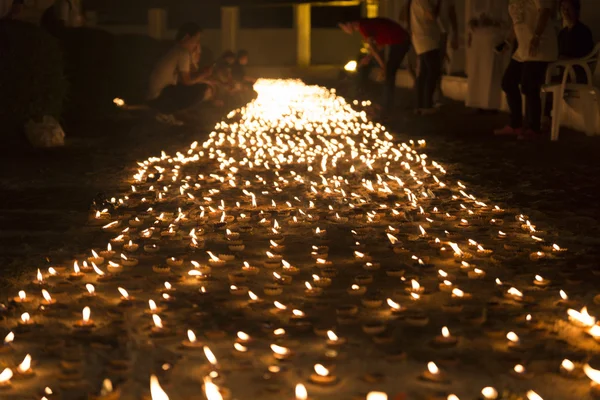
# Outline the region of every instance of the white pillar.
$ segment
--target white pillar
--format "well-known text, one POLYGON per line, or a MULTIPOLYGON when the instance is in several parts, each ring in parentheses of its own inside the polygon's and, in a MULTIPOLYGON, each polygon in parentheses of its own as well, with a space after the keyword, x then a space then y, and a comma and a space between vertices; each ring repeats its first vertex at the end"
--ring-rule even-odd
POLYGON ((167 27, 167 10, 160 8, 153 8, 148 10, 148 35, 153 38, 158 39, 162 39, 166 37, 167 27))
POLYGON ((223 51, 230 50, 234 52, 238 50, 238 36, 240 20, 239 13, 239 7, 221 7, 221 47, 223 51))
POLYGON ((378 0, 365 0, 361 2, 361 13, 363 18, 374 18, 379 16, 379 4, 378 0))
POLYGON ((310 66, 311 60, 311 4, 296 4, 294 8, 295 30, 297 42, 297 65, 301 67, 306 67, 310 66))

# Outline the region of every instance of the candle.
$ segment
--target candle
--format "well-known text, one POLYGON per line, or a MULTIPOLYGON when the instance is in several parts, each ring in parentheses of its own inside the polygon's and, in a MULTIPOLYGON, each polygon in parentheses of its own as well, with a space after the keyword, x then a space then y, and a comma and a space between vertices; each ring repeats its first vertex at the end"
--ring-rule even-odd
POLYGON ((533 282, 535 286, 544 287, 548 286, 551 282, 550 280, 545 279, 539 275, 536 275, 533 282))
POLYGON ((356 284, 352 284, 351 287, 347 289, 347 293, 350 295, 355 296, 360 296, 365 294, 367 289, 366 286, 360 286, 356 284))
POLYGON ((116 400, 120 399, 121 394, 120 389, 114 389, 112 382, 108 379, 104 379, 98 396, 89 396, 93 400, 116 400))
POLYGON ((583 307, 580 312, 572 309, 568 309, 567 312, 570 322, 574 325, 582 328, 586 328, 594 326, 596 322, 596 317, 590 316, 587 310, 587 307, 583 307))
POLYGON ((448 328, 444 326, 441 331, 441 335, 435 337, 433 344, 437 346, 444 347, 453 347, 457 345, 458 341, 458 337, 454 336, 451 335, 449 330, 448 328))
POLYGON ((324 385, 328 385, 333 384, 337 382, 337 378, 335 375, 331 374, 330 370, 321 364, 314 364, 314 372, 310 376, 310 380, 314 383, 324 385))
POLYGON ((38 285, 42 285, 46 283, 44 280, 43 276, 39 268, 37 270, 36 279, 31 283, 38 285))
POLYGON ((133 302, 134 298, 130 296, 128 292, 123 288, 118 286, 118 290, 121 295, 119 305, 124 306, 131 306, 133 302))
POLYGON ((286 360, 290 358, 293 354, 291 350, 285 347, 274 344, 271 344, 270 347, 273 353, 273 356, 278 360, 286 360))
POLYGON ((519 336, 515 333, 511 331, 507 333, 506 337, 508 340, 508 348, 510 349, 514 349, 519 347, 520 345, 520 340, 519 336))
POLYGON ((16 303, 27 303, 31 302, 31 299, 27 298, 26 292, 23 290, 22 290, 18 292, 18 296, 13 298, 13 301, 16 303))
POLYGON ((11 378, 13 377, 13 373, 11 369, 9 368, 5 368, 0 374, 0 389, 6 389, 11 387, 11 378))
POLYGON ((323 292, 323 288, 313 287, 309 282, 305 282, 305 285, 306 289, 304 293, 306 297, 316 297, 321 296, 323 292))
POLYGON ((421 378, 425 380, 439 383, 441 382, 445 382, 446 380, 445 374, 442 373, 434 362, 428 362, 427 366, 427 370, 426 370, 422 373, 421 378))
POLYGON ((481 393, 484 400, 497 400, 499 395, 498 392, 495 388, 491 387, 486 387, 481 390, 481 393))
POLYGON ((600 370, 594 369, 587 363, 583 365, 583 370, 586 376, 592 381, 590 385, 592 397, 596 399, 600 399, 600 370))
POLYGON ((91 312, 90 308, 86 306, 83 310, 82 313, 82 319, 76 322, 74 326, 76 329, 85 331, 90 330, 94 327, 95 327, 94 321, 90 318, 91 316, 91 312))
POLYGON ((31 362, 32 360, 31 355, 27 354, 21 363, 21 364, 18 365, 17 370, 18 376, 21 378, 30 378, 34 376, 35 374, 34 370, 31 367, 31 362))
POLYGON ((152 400, 169 400, 169 398, 165 391, 164 391, 160 385, 160 384, 156 375, 152 374, 150 378, 150 388, 151 396, 152 400))
POLYGON ((367 395, 366 400, 388 400, 388 397, 386 393, 382 392, 378 392, 372 391, 374 392, 369 392, 367 395))
POLYGON ((192 330, 188 329, 187 332, 187 339, 182 341, 182 345, 186 348, 193 349, 203 349, 204 345, 200 342, 197 340, 197 336, 196 335, 192 330))
POLYGON ((340 346, 346 343, 346 339, 338 337, 333 331, 329 330, 328 329, 327 334, 328 339, 326 343, 330 346, 340 346))
POLYGON ((521 364, 516 364, 510 372, 512 373, 510 374, 520 379, 528 379, 532 377, 533 375, 525 369, 525 367, 521 364))
POLYGON ((93 263, 94 263, 97 265, 101 265, 105 262, 104 257, 99 256, 94 250, 91 250, 92 256, 87 258, 88 262, 93 263))
POLYGON ((29 313, 26 312, 22 314, 21 315, 20 321, 18 321, 19 326, 29 326, 34 324, 34 322, 29 313))
POLYGON ((0 353, 9 352, 13 350, 12 345, 13 342, 15 337, 15 334, 11 331, 6 335, 4 339, 3 344, 0 348, 0 353))
POLYGON ((42 295, 44 299, 42 302, 43 305, 49 306, 55 304, 56 304, 56 300, 52 298, 50 294, 47 290, 43 289, 42 291, 42 295))
POLYGON ((295 400, 308 400, 308 394, 307 390, 303 384, 299 383, 298 383, 295 388, 295 400))

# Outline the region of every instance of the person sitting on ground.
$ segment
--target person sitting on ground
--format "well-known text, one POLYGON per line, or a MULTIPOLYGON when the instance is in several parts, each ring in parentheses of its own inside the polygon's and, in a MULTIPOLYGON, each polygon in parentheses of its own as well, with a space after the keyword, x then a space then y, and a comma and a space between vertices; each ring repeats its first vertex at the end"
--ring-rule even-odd
POLYGON ((210 68, 192 73, 192 54, 200 44, 201 28, 195 23, 185 23, 177 32, 175 46, 158 61, 151 75, 148 96, 148 104, 160 113, 156 116, 159 121, 180 125, 182 124, 173 117, 173 113, 191 108, 212 97, 212 92, 207 82, 212 72, 210 68))
MULTIPOLYGON (((581 0, 562 0, 560 3, 560 9, 564 25, 558 36, 559 59, 577 59, 582 58, 591 53, 595 45, 592 33, 589 27, 584 24, 580 21, 581 4, 581 0)), ((577 83, 587 83, 587 78, 585 73, 582 68, 576 66, 575 71, 577 83)))
POLYGON ((368 45, 370 53, 370 57, 363 58, 361 62, 365 65, 371 61, 371 58, 375 59, 384 73, 385 79, 382 106, 383 117, 388 116, 392 109, 396 78, 396 74, 402 62, 410 47, 409 34, 399 23, 387 18, 364 18, 359 20, 339 24, 340 28, 346 33, 351 34, 358 31, 361 34, 368 45), (385 47, 389 47, 389 54, 386 62, 380 51, 383 51, 385 47))
POLYGON ((257 79, 251 77, 246 74, 246 67, 249 61, 249 55, 248 51, 244 50, 237 51, 238 52, 235 64, 232 67, 232 75, 234 82, 239 83, 247 87, 252 88, 257 79))
POLYGON ((217 62, 215 68, 214 73, 214 77, 217 82, 227 91, 232 90, 234 85, 233 74, 233 68, 235 64, 236 60, 235 54, 231 51, 225 51, 217 62))

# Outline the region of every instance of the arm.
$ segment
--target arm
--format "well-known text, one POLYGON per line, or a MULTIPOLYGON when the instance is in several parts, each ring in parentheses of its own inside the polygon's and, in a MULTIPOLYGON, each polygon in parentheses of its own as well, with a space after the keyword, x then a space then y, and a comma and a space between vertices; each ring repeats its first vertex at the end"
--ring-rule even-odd
POLYGON ((448 7, 448 16, 450 21, 451 27, 451 45, 454 50, 458 49, 459 45, 458 38, 458 27, 456 7, 453 1, 448 7))
POLYGON ((367 41, 368 46, 371 56, 375 59, 382 69, 385 69, 385 64, 380 54, 377 50, 377 47, 375 43, 372 38, 368 38, 367 41))
POLYGON ((530 56, 535 56, 538 51, 540 42, 540 38, 543 33, 544 32, 549 21, 552 13, 552 9, 550 7, 546 7, 539 10, 536 25, 536 27, 534 31, 534 35, 530 43, 530 47, 529 52, 530 56))
POLYGON ((400 12, 399 19, 400 22, 405 24, 405 25, 409 31, 410 29, 410 9, 412 0, 406 0, 400 12))

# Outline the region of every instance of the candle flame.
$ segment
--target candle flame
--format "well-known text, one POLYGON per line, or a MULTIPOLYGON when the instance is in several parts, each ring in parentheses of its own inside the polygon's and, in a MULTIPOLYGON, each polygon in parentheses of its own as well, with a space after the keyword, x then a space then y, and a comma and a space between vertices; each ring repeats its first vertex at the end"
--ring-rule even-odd
POLYGON ((439 369, 435 363, 433 362, 428 362, 427 366, 428 370, 430 373, 435 375, 439 373, 439 369))
POLYGON ((219 390, 219 389, 212 381, 210 377, 205 377, 204 380, 204 390, 207 400, 223 400, 223 397, 219 390))
POLYGON ((275 344, 271 344, 270 347, 273 352, 274 353, 280 355, 285 355, 289 354, 290 350, 288 348, 280 346, 275 344))
POLYGON ((367 395, 366 400, 388 400, 388 397, 386 393, 382 392, 369 392, 367 395))
POLYGON ((443 337, 447 338, 450 337, 450 333, 449 329, 445 326, 444 326, 441 331, 443 337))
POLYGON ((11 331, 6 335, 4 339, 4 343, 5 345, 9 344, 13 342, 15 337, 15 334, 11 331))
POLYGON ((237 331, 237 336, 240 340, 245 341, 246 341, 250 340, 250 336, 244 332, 240 331, 238 333, 237 331))
POLYGON ((575 369, 575 366, 573 362, 567 359, 564 359, 561 364, 561 367, 565 369, 566 371, 571 372, 575 369))
POLYGON ((22 373, 26 373, 30 370, 31 366, 31 362, 32 358, 31 355, 27 354, 20 365, 17 368, 18 372, 22 373))
POLYGON ((91 309, 90 308, 86 306, 82 311, 82 319, 84 323, 88 323, 90 320, 91 313, 91 309))
POLYGON ((164 391, 160 385, 160 384, 156 375, 152 374, 150 378, 150 384, 151 400, 169 400, 169 398, 165 391, 164 391))
POLYGON ((317 375, 322 376, 324 377, 329 376, 329 371, 327 368, 320 364, 316 364, 315 366, 314 364, 314 369, 317 375))
POLYGON ((127 300, 129 299, 129 295, 127 291, 123 288, 122 287, 118 287, 118 290, 123 298, 123 299, 127 300))
POLYGON ((47 302, 50 303, 52 300, 52 298, 50 294, 47 290, 43 289, 42 291, 42 295, 47 302))
POLYGON ((307 390, 303 384, 299 383, 298 383, 295 388, 295 392, 296 400, 306 400, 308 399, 308 395, 307 390))
POLYGON ((584 326, 589 327, 593 326, 596 322, 596 317, 590 316, 587 310, 587 307, 583 307, 580 312, 572 309, 567 309, 567 313, 571 321, 576 321, 584 326))
POLYGON ((194 332, 193 331, 188 329, 187 331, 187 335, 189 342, 194 343, 196 343, 197 339, 197 338, 194 332))
POLYGON ((327 330, 327 335, 329 339, 329 340, 334 342, 339 340, 338 336, 332 331, 330 329, 328 332, 327 330))
POLYGON ((510 341, 514 343, 518 343, 519 342, 519 338, 517 334, 511 331, 507 333, 506 338, 510 341))
POLYGON ((21 319, 23 323, 27 323, 30 322, 31 318, 29 313, 26 312, 21 315, 21 319))
POLYGON ((0 383, 5 383, 9 382, 12 377, 13 377, 13 373, 11 369, 9 368, 5 368, 0 375, 0 383))
POLYGON ((208 346, 204 346, 203 349, 205 355, 208 361, 214 366, 217 364, 217 359, 214 354, 208 346))

